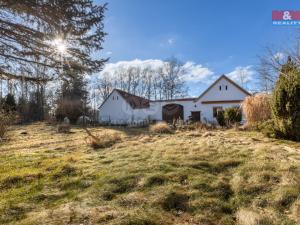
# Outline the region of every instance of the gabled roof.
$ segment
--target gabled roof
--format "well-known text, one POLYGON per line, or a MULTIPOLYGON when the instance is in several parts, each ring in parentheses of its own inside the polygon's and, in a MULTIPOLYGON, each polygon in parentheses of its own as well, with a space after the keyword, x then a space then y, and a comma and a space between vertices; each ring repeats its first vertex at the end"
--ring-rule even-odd
POLYGON ((198 98, 181 98, 179 99, 175 99, 161 100, 154 100, 150 102, 164 102, 179 101, 193 101, 197 99, 198 98))
POLYGON ((224 75, 222 75, 213 83, 197 98, 197 100, 204 96, 210 89, 222 79, 224 78, 225 79, 230 83, 236 87, 240 90, 247 95, 251 95, 250 93, 236 83, 229 78, 223 74, 224 75))
POLYGON ((134 95, 124 91, 117 89, 115 89, 127 102, 133 109, 146 108, 150 107, 149 106, 149 100, 139 96, 134 95))
MULTIPOLYGON (((225 79, 240 90, 247 95, 251 95, 250 93, 240 86, 226 76, 222 75, 212 84, 197 98, 185 98, 177 99, 163 100, 159 100, 151 101, 142 97, 134 95, 119 89, 114 89, 110 94, 104 101, 99 108, 99 110, 102 106, 114 91, 118 92, 121 96, 133 109, 137 109, 146 108, 150 107, 150 102, 163 102, 182 101, 193 101, 195 102, 205 95, 212 87, 222 79, 224 78, 225 79)), ((235 101, 241 101, 239 100, 232 100, 235 101)))
POLYGON ((102 103, 99 108, 100 109, 109 98, 112 93, 114 93, 114 91, 118 92, 121 96, 133 109, 148 108, 150 104, 149 103, 150 101, 146 99, 129 93, 121 90, 119 89, 114 89, 109 95, 102 103))

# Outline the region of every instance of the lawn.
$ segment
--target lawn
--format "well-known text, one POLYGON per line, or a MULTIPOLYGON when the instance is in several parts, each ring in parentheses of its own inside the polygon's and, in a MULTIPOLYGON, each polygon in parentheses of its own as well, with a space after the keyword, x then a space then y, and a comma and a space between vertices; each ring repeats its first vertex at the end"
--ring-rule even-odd
POLYGON ((146 129, 96 128, 90 129, 96 134, 118 132, 122 140, 110 147, 95 150, 89 146, 85 130, 73 126, 71 134, 58 134, 56 128, 42 123, 13 127, 8 136, 8 140, 0 145, 0 224, 117 224, 124 225, 189 224, 220 225, 239 224, 243 225, 300 224, 300 143, 265 138, 261 134, 254 132, 229 130, 225 131, 212 131, 208 134, 203 131, 187 131, 170 134, 150 134, 146 129))

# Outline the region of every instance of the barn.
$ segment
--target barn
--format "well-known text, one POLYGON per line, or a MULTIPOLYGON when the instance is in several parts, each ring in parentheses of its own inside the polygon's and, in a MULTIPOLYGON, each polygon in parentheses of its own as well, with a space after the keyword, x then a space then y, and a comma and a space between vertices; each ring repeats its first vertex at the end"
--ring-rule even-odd
POLYGON ((246 90, 224 75, 222 75, 205 90, 199 97, 193 98, 188 98, 152 101, 126 92, 115 88, 108 97, 104 101, 99 108, 99 122, 107 122, 113 124, 129 124, 135 122, 154 120, 159 121, 163 120, 169 122, 173 121, 173 119, 182 119, 185 121, 189 120, 206 122, 209 123, 216 121, 217 112, 228 107, 239 106, 244 99, 251 94, 246 90))

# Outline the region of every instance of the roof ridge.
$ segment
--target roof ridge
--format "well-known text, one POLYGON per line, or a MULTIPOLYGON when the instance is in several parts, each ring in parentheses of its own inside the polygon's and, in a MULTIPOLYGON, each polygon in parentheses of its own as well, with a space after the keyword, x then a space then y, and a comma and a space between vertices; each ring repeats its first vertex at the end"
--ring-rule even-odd
POLYGON ((239 85, 224 74, 220 75, 222 76, 218 76, 220 77, 212 83, 205 91, 203 91, 197 99, 199 99, 205 95, 213 86, 223 78, 227 80, 239 89, 248 95, 252 95, 249 92, 239 85))
POLYGON ((124 93, 130 95, 134 97, 136 97, 149 101, 151 100, 145 98, 131 93, 117 88, 113 89, 116 90, 116 91, 124 93))

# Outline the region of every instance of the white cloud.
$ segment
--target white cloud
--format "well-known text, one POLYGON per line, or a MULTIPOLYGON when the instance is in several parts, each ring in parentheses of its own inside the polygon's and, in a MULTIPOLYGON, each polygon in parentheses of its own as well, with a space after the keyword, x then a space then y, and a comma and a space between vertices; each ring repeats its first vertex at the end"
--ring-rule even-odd
POLYGON ((228 77, 237 82, 240 83, 244 82, 245 83, 252 81, 254 78, 255 73, 256 75, 255 69, 254 71, 253 66, 249 65, 244 67, 241 66, 237 67, 231 72, 227 74, 228 77))
POLYGON ((200 64, 196 64, 195 62, 189 61, 188 61, 183 66, 186 72, 183 78, 186 81, 197 82, 201 82, 205 80, 214 74, 209 68, 205 67, 204 67, 200 64))
MULTIPOLYGON (((136 60, 128 61, 121 61, 114 63, 110 63, 106 64, 103 70, 101 71, 100 76, 105 73, 115 74, 113 73, 116 71, 120 71, 118 70, 122 68, 127 69, 131 67, 149 68, 153 70, 157 70, 165 63, 161 60, 157 59, 150 59, 146 60, 134 59, 136 60)), ((201 82, 205 81, 214 74, 210 69, 194 62, 190 61, 187 61, 183 66, 185 73, 182 77, 183 80, 189 82, 201 82)))
POLYGON ((113 53, 111 51, 107 51, 106 53, 107 55, 111 55, 113 53))
MULTIPOLYGON (((210 85, 213 81, 219 77, 219 74, 214 73, 210 68, 206 67, 201 64, 198 64, 192 61, 188 61, 182 65, 185 71, 184 75, 181 78, 186 81, 189 86, 194 84, 199 86, 199 82, 205 85, 210 85)), ((153 70, 159 69, 164 63, 164 61, 159 59, 148 59, 146 60, 136 59, 129 61, 121 61, 114 63, 107 63, 104 68, 98 76, 102 76, 103 74, 108 73, 112 76, 116 75, 120 70, 121 69, 127 69, 131 67, 149 68, 153 70)), ((255 80, 256 71, 254 70, 253 66, 249 65, 247 66, 239 66, 229 73, 225 74, 230 78, 245 87, 252 84, 255 80)))
POLYGON ((149 68, 154 70, 162 66, 163 62, 162 60, 150 59, 146 60, 134 59, 136 60, 128 61, 121 61, 114 63, 110 63, 106 64, 104 68, 101 72, 100 75, 105 73, 107 72, 112 74, 116 71, 117 71, 121 68, 127 69, 131 67, 137 67, 144 68, 149 67, 149 68))

